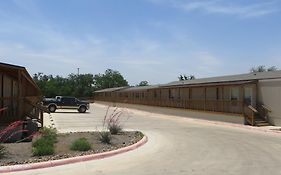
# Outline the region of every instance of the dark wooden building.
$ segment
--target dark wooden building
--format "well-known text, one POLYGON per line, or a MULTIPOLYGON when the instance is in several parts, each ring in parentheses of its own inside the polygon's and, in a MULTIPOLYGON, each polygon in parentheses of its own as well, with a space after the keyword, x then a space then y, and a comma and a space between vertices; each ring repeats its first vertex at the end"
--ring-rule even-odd
POLYGON ((40 103, 42 98, 40 91, 38 87, 29 74, 25 68, 20 66, 3 63, 0 62, 0 107, 1 111, 0 114, 0 125, 6 125, 14 121, 28 119, 26 118, 36 119, 43 125, 43 115, 41 111, 40 103))

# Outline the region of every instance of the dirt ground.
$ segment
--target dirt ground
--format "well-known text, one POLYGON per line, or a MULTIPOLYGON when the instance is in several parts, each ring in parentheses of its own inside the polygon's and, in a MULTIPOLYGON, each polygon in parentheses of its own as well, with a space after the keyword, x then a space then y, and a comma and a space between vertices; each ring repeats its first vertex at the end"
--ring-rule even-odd
POLYGON ((100 136, 98 132, 82 132, 70 133, 58 134, 58 140, 55 146, 55 154, 51 156, 32 156, 32 142, 18 143, 11 143, 3 144, 6 153, 4 157, 0 159, 0 166, 21 164, 28 163, 40 162, 44 161, 53 160, 91 154, 104 152, 117 149, 123 147, 131 145, 141 140, 143 136, 140 132, 136 131, 130 132, 122 132, 117 135, 112 135, 111 144, 106 144, 102 143, 99 139, 100 136), (75 151, 70 150, 70 145, 77 139, 82 137, 86 138, 90 142, 92 146, 91 150, 83 152, 75 151))

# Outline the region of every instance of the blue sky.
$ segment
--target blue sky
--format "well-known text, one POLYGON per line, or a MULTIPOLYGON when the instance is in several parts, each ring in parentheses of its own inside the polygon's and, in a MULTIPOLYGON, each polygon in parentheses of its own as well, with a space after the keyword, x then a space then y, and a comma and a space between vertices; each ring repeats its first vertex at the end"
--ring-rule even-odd
POLYGON ((39 72, 49 74, 66 76, 70 73, 76 73, 79 66, 81 73, 102 73, 108 68, 119 70, 132 86, 143 80, 147 80, 152 84, 165 83, 176 80, 179 74, 194 74, 197 78, 249 72, 250 67, 261 65, 281 67, 281 0, 275 0, 144 0, 9 0, 0 0, 0 61, 25 66, 31 74, 39 72))

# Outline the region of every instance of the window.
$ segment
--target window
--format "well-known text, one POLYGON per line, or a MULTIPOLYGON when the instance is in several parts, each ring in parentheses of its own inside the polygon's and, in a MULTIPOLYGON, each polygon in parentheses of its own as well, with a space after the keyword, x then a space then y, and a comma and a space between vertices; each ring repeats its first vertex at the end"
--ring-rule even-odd
POLYGON ((231 96, 230 94, 231 100, 239 100, 239 88, 237 87, 232 87, 231 90, 231 96))
POLYGON ((74 104, 75 102, 75 98, 64 97, 63 99, 62 97, 62 102, 66 104, 74 104))
POLYGON ((245 104, 249 105, 253 105, 253 89, 250 87, 246 87, 244 90, 244 100, 245 104))

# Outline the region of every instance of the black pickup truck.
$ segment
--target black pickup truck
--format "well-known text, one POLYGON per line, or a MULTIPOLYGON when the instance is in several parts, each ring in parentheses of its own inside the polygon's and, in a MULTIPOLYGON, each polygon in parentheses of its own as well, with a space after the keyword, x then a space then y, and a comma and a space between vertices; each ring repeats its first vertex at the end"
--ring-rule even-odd
POLYGON ((81 113, 85 113, 87 109, 88 111, 89 109, 89 102, 84 101, 80 101, 80 100, 74 97, 61 96, 57 96, 54 98, 44 98, 43 101, 43 106, 47 107, 50 112, 54 113, 56 110, 57 109, 76 109, 81 113))

